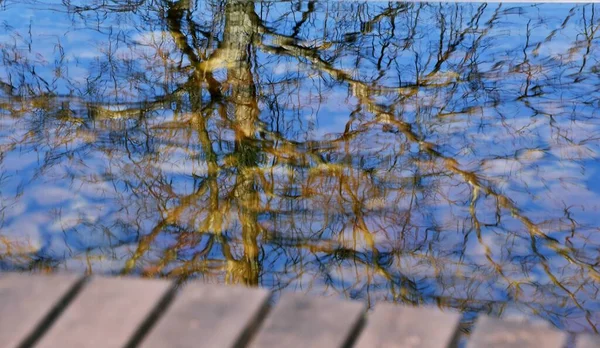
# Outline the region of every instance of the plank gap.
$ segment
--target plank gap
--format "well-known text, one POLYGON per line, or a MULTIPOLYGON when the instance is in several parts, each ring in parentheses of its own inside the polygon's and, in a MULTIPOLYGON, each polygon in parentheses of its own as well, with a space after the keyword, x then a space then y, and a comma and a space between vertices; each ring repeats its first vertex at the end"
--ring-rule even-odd
POLYGON ((461 339, 465 338, 465 336, 463 330, 464 326, 462 322, 464 318, 464 314, 463 313, 459 313, 459 315, 458 324, 452 337, 448 345, 448 348, 456 348, 460 346, 461 339))
POLYGON ((353 327, 351 328, 352 330, 347 338, 346 342, 342 343, 342 348, 353 348, 358 338, 362 332, 366 325, 366 313, 363 313, 355 323, 353 327))
POLYGON ((443 348, 454 347, 460 336, 460 325, 462 314, 454 311, 446 311, 433 306, 417 306, 388 303, 378 303, 368 317, 367 325, 357 342, 357 347, 363 348, 378 347, 391 347, 395 346, 402 347, 443 348))
POLYGON ((65 294, 54 306, 46 316, 41 320, 39 324, 31 333, 18 347, 21 348, 32 348, 40 338, 45 334, 55 321, 65 309, 80 292, 89 279, 87 276, 83 276, 65 294))
POLYGON ((242 348, 247 347, 249 343, 259 330, 264 322, 265 319, 272 307, 270 303, 272 296, 271 292, 264 304, 256 314, 252 320, 250 325, 247 326, 240 336, 237 342, 235 343, 234 348, 242 348))
POLYGON ((334 347, 338 348, 352 346, 364 319, 365 307, 362 303, 353 301, 341 301, 337 299, 318 297, 311 297, 296 293, 284 293, 266 318, 264 323, 250 343, 250 347, 257 348, 279 346, 291 348, 312 347, 334 347))
POLYGON ((271 293, 263 289, 252 289, 240 286, 217 286, 213 284, 203 284, 199 282, 191 282, 178 290, 176 297, 165 312, 160 317, 150 331, 145 336, 139 346, 146 348, 161 348, 171 345, 173 341, 177 340, 178 347, 221 347, 225 348, 244 347, 254 334, 269 310, 268 304, 271 293))
POLYGON ((173 283, 168 281, 155 279, 98 277, 94 276, 84 288, 37 343, 36 347, 43 347, 52 348, 61 346, 72 347, 122 348, 135 342, 136 335, 144 335, 144 330, 139 327, 152 325, 152 321, 148 319, 151 314, 158 314, 162 304, 166 304, 165 297, 172 292, 173 283))
POLYGON ((165 295, 157 304, 152 310, 145 320, 139 327, 133 335, 130 340, 125 346, 125 348, 134 348, 138 346, 142 341, 146 335, 152 328, 161 316, 165 313, 169 306, 172 302, 176 295, 178 290, 177 283, 172 282, 171 286, 165 295))

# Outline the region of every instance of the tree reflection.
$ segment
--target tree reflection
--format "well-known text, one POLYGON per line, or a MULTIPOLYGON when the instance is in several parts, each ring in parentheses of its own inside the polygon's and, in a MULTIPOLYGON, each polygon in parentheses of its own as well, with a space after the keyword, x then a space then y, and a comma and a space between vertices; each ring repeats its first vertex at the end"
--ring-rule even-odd
MULTIPOLYGON (((6 24, 7 40, 3 40, 2 111, 2 151, 16 161, 20 153, 37 153, 42 157, 14 191, 3 192, 3 210, 13 210, 35 182, 61 183, 98 205, 56 205, 52 221, 59 233, 46 233, 42 244, 3 232, 0 262, 6 268, 29 270, 85 267, 87 272, 135 273, 179 279, 202 277, 208 281, 267 286, 273 289, 333 293, 347 297, 415 303, 434 302, 466 311, 503 313, 514 307, 527 314, 540 316, 570 330, 596 330, 598 270, 598 225, 588 215, 597 208, 592 201, 575 201, 559 195, 587 185, 585 173, 596 169, 599 125, 596 118, 598 71, 595 47, 597 24, 594 6, 563 7, 563 18, 545 18, 535 6, 510 7, 488 4, 364 3, 217 1, 180 1, 74 2, 48 6, 71 19, 70 32, 89 30, 98 41, 97 54, 90 58, 64 53, 73 49, 59 36, 52 40, 54 59, 36 54, 37 40, 6 24), (87 63, 83 77, 70 73, 87 63), (556 50, 567 36, 570 48, 556 50), (322 131, 337 124, 339 131, 322 131), (25 130, 12 135, 9 127, 25 130)), ((0 183, 16 187, 11 169, 1 168, 0 183)), ((17 5, 9 1, 2 4, 7 12, 17 5)))

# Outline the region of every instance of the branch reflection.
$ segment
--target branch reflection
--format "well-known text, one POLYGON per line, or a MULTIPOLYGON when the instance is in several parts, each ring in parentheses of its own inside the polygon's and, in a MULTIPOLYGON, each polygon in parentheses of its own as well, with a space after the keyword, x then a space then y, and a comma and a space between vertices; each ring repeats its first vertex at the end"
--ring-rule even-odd
POLYGON ((4 269, 49 271, 64 269, 173 278, 183 282, 190 278, 267 287, 274 290, 324 293, 375 302, 435 303, 464 311, 538 316, 570 331, 597 330, 599 269, 598 207, 600 188, 593 178, 598 171, 600 123, 597 118, 599 71, 596 33, 599 25, 594 5, 531 5, 410 3, 205 1, 181 0, 22 2, 6 0, 0 6, 7 18, 36 8, 36 21, 4 20, 0 38, 3 67, 0 74, 0 186, 0 266, 4 269))

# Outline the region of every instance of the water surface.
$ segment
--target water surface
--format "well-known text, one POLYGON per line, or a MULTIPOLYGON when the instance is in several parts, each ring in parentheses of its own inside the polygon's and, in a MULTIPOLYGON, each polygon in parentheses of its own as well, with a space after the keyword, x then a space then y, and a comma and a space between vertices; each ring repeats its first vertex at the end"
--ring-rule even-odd
POLYGON ((363 300, 371 305, 378 301, 438 305, 463 311, 469 319, 478 313, 535 318, 570 331, 595 331, 600 321, 600 117, 599 13, 594 5, 540 4, 321 2, 166 1, 0 0, 0 269, 42 272, 64 270, 97 274, 124 274, 266 287, 277 293, 292 291, 363 300))

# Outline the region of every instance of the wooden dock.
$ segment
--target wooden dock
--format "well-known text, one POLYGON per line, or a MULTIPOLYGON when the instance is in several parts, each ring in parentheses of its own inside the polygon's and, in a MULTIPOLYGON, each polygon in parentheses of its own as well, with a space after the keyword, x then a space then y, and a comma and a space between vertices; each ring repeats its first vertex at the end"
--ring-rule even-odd
MULTIPOLYGON (((367 316, 365 305, 356 301, 345 301, 286 293, 272 306, 269 291, 238 286, 220 286, 191 282, 179 289, 171 282, 164 280, 129 278, 84 277, 75 275, 28 275, 4 272, 0 277, 0 348, 23 347, 81 347, 88 348, 147 347, 152 348, 175 347, 366 347, 438 348, 455 346, 459 342, 461 314, 441 310, 435 307, 413 307, 379 303, 367 316)), ((536 347, 559 348, 567 346, 568 334, 545 326, 500 320, 481 315, 467 339, 467 348, 486 347, 536 347)), ((577 348, 600 347, 600 338, 590 335, 581 335, 574 340, 577 348)))

